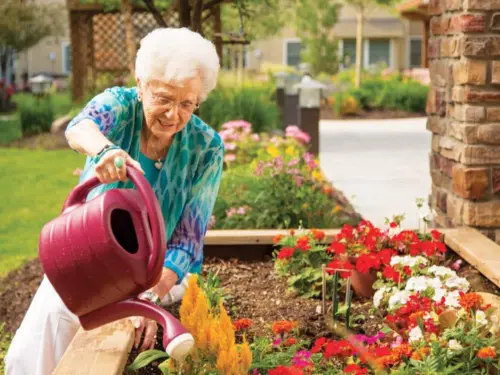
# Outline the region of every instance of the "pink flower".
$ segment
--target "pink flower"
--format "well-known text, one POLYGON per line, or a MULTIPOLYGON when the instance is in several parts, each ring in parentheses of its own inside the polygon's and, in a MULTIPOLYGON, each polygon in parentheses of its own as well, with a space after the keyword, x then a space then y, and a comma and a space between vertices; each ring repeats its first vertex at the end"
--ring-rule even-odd
POLYGON ((272 346, 275 347, 275 348, 280 346, 282 341, 281 338, 277 337, 279 338, 277 338, 272 342, 272 346))
POLYGON ((208 223, 208 229, 211 229, 215 227, 216 223, 216 217, 213 215, 212 215, 208 223))
POLYGON ((239 207, 237 211, 237 214, 241 215, 245 215, 246 213, 246 208, 244 207, 239 207))
POLYGON ((300 350, 298 351, 297 351, 292 359, 292 364, 297 367, 302 368, 307 367, 312 365, 311 358, 312 353, 306 350, 300 350))
POLYGON ((226 150, 231 150, 229 151, 235 150, 237 146, 236 145, 235 143, 229 142, 230 143, 225 143, 224 147, 225 147, 226 150))
POLYGON ((257 142, 260 141, 260 137, 259 134, 255 133, 253 134, 252 135, 252 139, 257 142))
POLYGON ((317 163, 316 162, 313 154, 309 152, 306 152, 303 156, 304 161, 305 161, 310 169, 313 169, 317 167, 317 163))
POLYGON ((226 216, 229 218, 233 216, 237 213, 237 210, 235 208, 231 208, 228 210, 226 210, 226 216))
POLYGON ((264 165, 262 161, 259 161, 255 170, 255 175, 257 176, 261 176, 263 172, 264 166, 264 165))
POLYGON ((249 122, 242 120, 234 120, 236 121, 232 121, 224 123, 221 128, 224 130, 234 130, 239 131, 244 134, 249 134, 251 131, 251 125, 249 122))
POLYGON ((224 156, 224 160, 227 162, 231 162, 236 160, 236 156, 233 154, 227 154, 224 156))
POLYGON ((295 158, 291 160, 288 164, 289 167, 294 166, 299 164, 299 159, 297 158, 295 158))
POLYGON ((297 186, 298 187, 302 186, 303 182, 303 177, 301 176, 294 176, 295 181, 297 186))
POLYGON ((291 137, 295 139, 301 143, 306 144, 304 143, 309 143, 311 139, 310 135, 300 130, 297 126, 293 125, 291 125, 286 128, 286 137, 291 137))
POLYGON ((298 175, 300 174, 300 170, 296 168, 293 168, 288 170, 288 174, 294 175, 298 175))
POLYGON ((274 163, 276 170, 281 170, 283 166, 283 157, 280 155, 274 159, 274 163))

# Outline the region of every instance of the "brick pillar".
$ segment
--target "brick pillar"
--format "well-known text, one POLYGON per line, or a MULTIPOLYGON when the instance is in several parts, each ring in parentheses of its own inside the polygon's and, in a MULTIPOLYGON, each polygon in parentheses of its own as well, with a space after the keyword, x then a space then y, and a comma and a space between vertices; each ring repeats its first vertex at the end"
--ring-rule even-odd
POLYGON ((430 156, 432 183, 431 206, 437 213, 434 224, 440 227, 469 226, 477 228, 494 240, 500 243, 500 0, 430 0, 429 8, 430 16, 429 66, 431 78, 431 87, 427 102, 428 122, 427 127, 432 133, 432 150, 430 156))

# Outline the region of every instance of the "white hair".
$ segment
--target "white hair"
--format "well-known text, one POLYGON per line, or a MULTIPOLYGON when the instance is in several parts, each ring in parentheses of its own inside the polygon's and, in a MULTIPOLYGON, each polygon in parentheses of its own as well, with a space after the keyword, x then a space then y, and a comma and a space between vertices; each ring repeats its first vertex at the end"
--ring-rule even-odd
POLYGON ((199 74, 202 80, 203 86, 199 101, 205 100, 211 90, 215 88, 220 67, 219 59, 214 44, 197 33, 185 28, 159 28, 152 31, 141 40, 136 59, 135 71, 136 77, 145 83, 152 80, 159 80, 163 82, 173 82, 180 83, 186 79, 192 78, 199 74))

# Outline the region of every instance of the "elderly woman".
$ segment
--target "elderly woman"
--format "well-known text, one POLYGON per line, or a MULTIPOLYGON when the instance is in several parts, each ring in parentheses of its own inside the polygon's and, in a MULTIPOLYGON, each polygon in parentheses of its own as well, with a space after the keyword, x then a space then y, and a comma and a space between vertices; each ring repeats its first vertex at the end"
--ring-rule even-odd
MULTIPOLYGON (((132 165, 144 172, 156 195, 163 213, 168 246, 161 279, 152 289, 140 296, 157 303, 183 298, 183 280, 188 273, 199 273, 201 268, 203 240, 213 208, 221 178, 224 148, 220 136, 193 113, 215 86, 219 70, 219 59, 213 44, 198 34, 184 28, 178 29, 167 28, 154 30, 142 40, 136 59, 136 88, 115 87, 97 95, 69 125, 66 134, 69 145, 75 150, 88 156, 80 183, 95 175, 103 184, 93 190, 88 199, 109 189, 120 187, 134 187, 126 178, 127 163, 132 165)), ((64 305, 48 280, 44 278, 11 345, 6 360, 6 375, 47 375, 51 374, 79 327, 78 319, 64 305)), ((133 319, 136 329, 135 347, 144 350, 154 346, 157 329, 156 322, 138 317, 133 319)))

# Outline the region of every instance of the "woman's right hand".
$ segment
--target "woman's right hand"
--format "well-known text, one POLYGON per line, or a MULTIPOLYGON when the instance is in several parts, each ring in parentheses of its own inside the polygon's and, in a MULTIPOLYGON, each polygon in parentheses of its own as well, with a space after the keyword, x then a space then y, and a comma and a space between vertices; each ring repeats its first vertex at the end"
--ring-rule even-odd
POLYGON ((126 169, 128 164, 133 166, 144 174, 139 162, 135 160, 127 153, 123 150, 119 149, 120 150, 113 149, 105 153, 97 164, 95 169, 97 177, 101 183, 106 184, 112 183, 118 181, 127 181, 126 169), (118 168, 115 164, 116 158, 121 158, 123 162, 122 166, 118 168))

